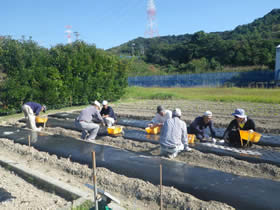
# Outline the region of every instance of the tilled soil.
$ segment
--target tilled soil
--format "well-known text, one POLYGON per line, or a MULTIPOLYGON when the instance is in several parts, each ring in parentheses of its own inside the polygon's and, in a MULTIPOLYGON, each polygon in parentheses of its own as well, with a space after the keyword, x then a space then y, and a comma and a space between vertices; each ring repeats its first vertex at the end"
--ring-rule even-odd
POLYGON ((222 102, 200 101, 177 100, 145 100, 141 101, 137 101, 134 103, 124 103, 113 105, 114 111, 120 115, 130 117, 137 117, 141 119, 151 119, 155 115, 157 105, 163 105, 167 109, 172 110, 179 107, 182 111, 182 119, 186 121, 188 125, 196 117, 203 114, 207 110, 212 111, 214 123, 216 127, 226 127, 233 118, 231 115, 236 108, 243 108, 245 111, 247 116, 251 117, 256 123, 257 131, 267 133, 272 133, 279 134, 280 132, 279 126, 280 122, 280 105, 278 104, 251 103, 241 102, 228 103, 222 102))
MULTIPOLYGON (((12 172, 0 166, 0 187, 6 190, 10 195, 10 199, 0 203, 0 209, 6 210, 17 209, 57 209, 65 207, 67 201, 60 197, 54 194, 49 193, 42 190, 40 190, 16 175, 12 172)), ((2 155, 2 150, 1 153, 2 155)))
MULTIPOLYGON (((1 155, 11 158, 11 160, 23 163, 28 162, 29 167, 40 171, 47 175, 51 176, 86 191, 91 192, 83 185, 86 183, 92 183, 92 171, 87 166, 72 162, 68 159, 62 158, 58 159, 55 155, 50 155, 44 152, 37 151, 33 148, 31 150, 26 146, 15 143, 7 139, 0 139, 1 151, 1 155)), ((128 209, 158 209, 159 199, 160 201, 159 191, 159 187, 145 181, 116 174, 104 168, 97 168, 97 179, 99 187, 108 191, 121 200, 122 206, 128 209)), ((210 201, 208 202, 200 200, 191 195, 179 191, 171 187, 167 187, 163 186, 163 198, 164 208, 169 209, 218 209, 234 209, 226 204, 214 201, 210 201)), ((14 185, 13 179, 7 182, 12 187, 6 191, 15 191, 20 192, 24 190, 30 191, 29 187, 14 185)), ((37 202, 37 205, 28 207, 30 209, 58 209, 50 205, 49 207, 37 202)), ((24 208, 13 208, 18 206, 16 205, 8 204, 4 203, 0 203, 0 208, 6 208, 6 205, 10 205, 8 209, 26 209, 24 208)), ((16 195, 23 200, 29 198, 23 194, 16 195)), ((59 203, 56 198, 49 201, 59 203)), ((37 193, 35 190, 30 192, 33 195, 37 193)), ((36 201, 41 201, 36 195, 36 201)), ((42 198, 46 204, 47 203, 47 199, 42 198)), ((15 202, 19 203, 22 201, 18 200, 15 202)))

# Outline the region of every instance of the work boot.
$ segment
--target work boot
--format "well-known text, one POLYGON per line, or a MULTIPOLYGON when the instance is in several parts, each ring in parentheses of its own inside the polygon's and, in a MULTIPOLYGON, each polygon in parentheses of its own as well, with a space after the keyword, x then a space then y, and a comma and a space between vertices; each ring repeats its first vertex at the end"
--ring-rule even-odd
POLYGON ((188 152, 192 151, 193 150, 189 147, 185 147, 184 150, 188 152))

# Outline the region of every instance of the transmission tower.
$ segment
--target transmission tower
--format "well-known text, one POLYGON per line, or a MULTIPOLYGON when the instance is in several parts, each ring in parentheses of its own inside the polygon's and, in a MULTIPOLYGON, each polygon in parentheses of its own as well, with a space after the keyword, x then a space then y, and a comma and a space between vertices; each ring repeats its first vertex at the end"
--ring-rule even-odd
POLYGON ((156 9, 155 5, 154 0, 148 0, 147 5, 147 18, 148 20, 146 29, 145 36, 147 36, 151 38, 155 36, 159 36, 156 21, 156 9))
POLYGON ((72 29, 71 31, 72 27, 71 25, 66 25, 68 26, 65 26, 67 30, 64 32, 67 34, 67 38, 68 44, 71 44, 72 42, 71 38, 72 34, 72 29))
POLYGON ((76 39, 76 41, 79 41, 79 36, 80 36, 79 32, 74 32, 76 39))

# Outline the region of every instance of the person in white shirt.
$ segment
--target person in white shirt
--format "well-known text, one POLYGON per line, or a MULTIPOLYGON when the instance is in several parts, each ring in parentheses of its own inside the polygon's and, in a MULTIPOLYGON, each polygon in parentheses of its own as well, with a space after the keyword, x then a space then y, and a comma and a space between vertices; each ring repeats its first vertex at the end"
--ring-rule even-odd
POLYGON ((175 158, 178 154, 179 152, 184 150, 187 151, 191 151, 192 149, 188 147, 187 128, 186 123, 180 119, 181 117, 181 110, 177 108, 173 111, 172 115, 173 114, 172 118, 165 121, 163 126, 162 129, 160 137, 160 147, 161 153, 160 155, 169 157, 170 158, 175 158))
POLYGON ((172 118, 172 112, 169 110, 164 109, 160 104, 157 108, 157 113, 150 123, 147 125, 150 127, 154 127, 158 126, 162 127, 165 121, 172 118))

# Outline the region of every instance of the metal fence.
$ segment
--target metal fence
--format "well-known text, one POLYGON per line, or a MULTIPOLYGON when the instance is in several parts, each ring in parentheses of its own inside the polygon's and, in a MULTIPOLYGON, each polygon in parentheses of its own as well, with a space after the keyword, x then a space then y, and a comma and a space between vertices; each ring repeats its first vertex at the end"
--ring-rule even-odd
POLYGON ((145 76, 129 77, 128 82, 129 86, 158 87, 204 87, 212 87, 229 86, 230 83, 232 87, 233 86, 247 86, 255 82, 274 82, 274 71, 266 70, 267 71, 261 70, 253 70, 255 71, 241 72, 224 72, 212 73, 190 74, 167 75, 163 76, 145 76))

